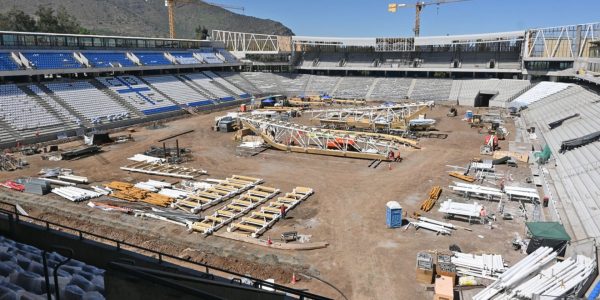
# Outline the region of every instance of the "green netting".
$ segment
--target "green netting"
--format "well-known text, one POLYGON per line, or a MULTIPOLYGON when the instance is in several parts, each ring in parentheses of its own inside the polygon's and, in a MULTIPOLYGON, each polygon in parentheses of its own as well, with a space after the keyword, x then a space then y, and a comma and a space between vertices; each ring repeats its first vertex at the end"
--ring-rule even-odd
POLYGON ((543 151, 534 153, 534 157, 538 159, 540 163, 544 163, 547 162, 550 157, 552 153, 549 146, 547 145, 545 145, 543 149, 543 151))

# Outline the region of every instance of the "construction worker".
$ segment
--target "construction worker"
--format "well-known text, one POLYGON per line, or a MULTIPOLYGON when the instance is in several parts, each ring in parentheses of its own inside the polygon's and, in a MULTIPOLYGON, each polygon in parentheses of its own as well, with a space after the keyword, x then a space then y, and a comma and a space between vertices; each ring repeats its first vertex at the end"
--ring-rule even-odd
POLYGON ((282 219, 285 219, 286 215, 286 207, 285 205, 281 205, 280 208, 280 214, 282 219))

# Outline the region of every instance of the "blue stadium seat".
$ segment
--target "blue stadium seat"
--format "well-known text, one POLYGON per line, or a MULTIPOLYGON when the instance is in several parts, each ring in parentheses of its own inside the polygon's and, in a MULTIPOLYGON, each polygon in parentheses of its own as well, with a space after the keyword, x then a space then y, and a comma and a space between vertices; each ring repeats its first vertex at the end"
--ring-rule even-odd
POLYGON ((22 53, 31 63, 34 68, 39 69, 64 69, 81 68, 81 64, 74 59, 73 53, 67 52, 26 52, 22 53))
POLYGON ((172 63, 168 60, 166 58, 162 52, 137 52, 133 55, 137 56, 144 66, 145 65, 151 66, 156 65, 171 65, 172 63))
POLYGON ((19 68, 17 64, 12 60, 11 55, 10 53, 0 53, 0 71, 5 71, 18 70, 19 68))
POLYGON ((107 68, 114 67, 119 67, 119 63, 123 67, 131 67, 136 65, 126 57, 126 53, 122 52, 83 52, 83 54, 88 60, 92 67, 103 67, 107 68))

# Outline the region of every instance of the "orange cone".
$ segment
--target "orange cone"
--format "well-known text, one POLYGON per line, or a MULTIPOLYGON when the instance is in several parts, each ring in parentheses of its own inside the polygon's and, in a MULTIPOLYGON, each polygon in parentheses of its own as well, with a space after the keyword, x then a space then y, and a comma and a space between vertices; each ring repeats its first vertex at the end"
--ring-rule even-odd
POLYGON ((267 245, 270 245, 268 246, 272 245, 272 241, 270 237, 270 235, 267 240, 267 245))
POLYGON ((295 274, 294 272, 291 280, 291 283, 292 285, 296 284, 297 280, 295 274))

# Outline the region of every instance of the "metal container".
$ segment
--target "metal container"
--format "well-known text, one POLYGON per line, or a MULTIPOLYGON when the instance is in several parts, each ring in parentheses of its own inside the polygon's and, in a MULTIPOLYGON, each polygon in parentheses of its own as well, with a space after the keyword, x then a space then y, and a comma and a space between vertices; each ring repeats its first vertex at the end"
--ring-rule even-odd
POLYGON ((402 226, 402 208, 398 202, 394 201, 389 201, 386 205, 386 223, 389 229, 390 228, 397 228, 402 226))

